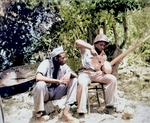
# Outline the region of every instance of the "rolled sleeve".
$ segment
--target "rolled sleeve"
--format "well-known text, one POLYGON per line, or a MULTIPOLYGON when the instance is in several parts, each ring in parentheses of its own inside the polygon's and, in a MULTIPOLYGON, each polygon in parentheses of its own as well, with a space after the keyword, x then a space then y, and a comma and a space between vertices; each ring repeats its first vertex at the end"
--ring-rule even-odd
POLYGON ((69 72, 71 71, 70 67, 66 64, 65 64, 62 66, 61 67, 62 74, 66 74, 64 73, 69 72))

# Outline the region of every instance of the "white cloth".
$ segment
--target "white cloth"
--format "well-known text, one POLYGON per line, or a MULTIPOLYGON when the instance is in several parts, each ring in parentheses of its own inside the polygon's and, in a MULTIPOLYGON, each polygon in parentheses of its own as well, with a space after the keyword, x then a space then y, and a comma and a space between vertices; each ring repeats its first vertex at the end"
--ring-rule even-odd
POLYGON ((52 58, 58 55, 59 54, 64 52, 63 47, 57 47, 59 48, 55 48, 50 54, 51 59, 52 58))

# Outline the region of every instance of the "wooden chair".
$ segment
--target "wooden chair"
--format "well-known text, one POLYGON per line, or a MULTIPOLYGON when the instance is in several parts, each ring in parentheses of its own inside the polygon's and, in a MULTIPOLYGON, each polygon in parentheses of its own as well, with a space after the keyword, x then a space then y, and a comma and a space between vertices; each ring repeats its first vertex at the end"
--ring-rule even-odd
POLYGON ((92 82, 88 87, 88 101, 87 99, 88 103, 88 114, 90 114, 90 104, 89 93, 96 93, 97 100, 99 105, 100 106, 99 94, 98 96, 99 92, 103 92, 104 101, 105 103, 105 93, 104 84, 95 82, 92 82), (101 85, 101 87, 97 87, 100 85, 101 85), (92 91, 91 92, 91 90, 92 90, 92 91))

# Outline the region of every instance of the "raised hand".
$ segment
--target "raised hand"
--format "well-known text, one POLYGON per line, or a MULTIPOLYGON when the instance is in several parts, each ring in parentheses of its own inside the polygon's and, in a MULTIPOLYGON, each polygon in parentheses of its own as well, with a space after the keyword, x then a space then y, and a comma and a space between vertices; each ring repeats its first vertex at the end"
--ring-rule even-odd
POLYGON ((90 48, 92 49, 90 50, 92 55, 95 56, 97 56, 98 55, 95 49, 94 48, 90 48))
POLYGON ((63 84, 68 85, 69 81, 70 81, 70 77, 71 73, 69 72, 66 73, 66 74, 61 77, 61 79, 63 82, 63 84))

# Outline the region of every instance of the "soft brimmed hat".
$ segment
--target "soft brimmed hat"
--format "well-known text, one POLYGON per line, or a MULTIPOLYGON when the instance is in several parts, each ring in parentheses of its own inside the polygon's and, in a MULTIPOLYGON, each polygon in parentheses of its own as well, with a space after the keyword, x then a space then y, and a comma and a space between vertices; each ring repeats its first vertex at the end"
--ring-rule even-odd
POLYGON ((109 43, 108 37, 104 34, 98 34, 94 40, 94 44, 98 42, 103 41, 107 43, 109 43))
POLYGON ((64 52, 62 45, 61 47, 60 47, 53 49, 54 50, 50 53, 50 57, 52 57, 52 58, 58 55, 59 55, 59 54, 64 52))

